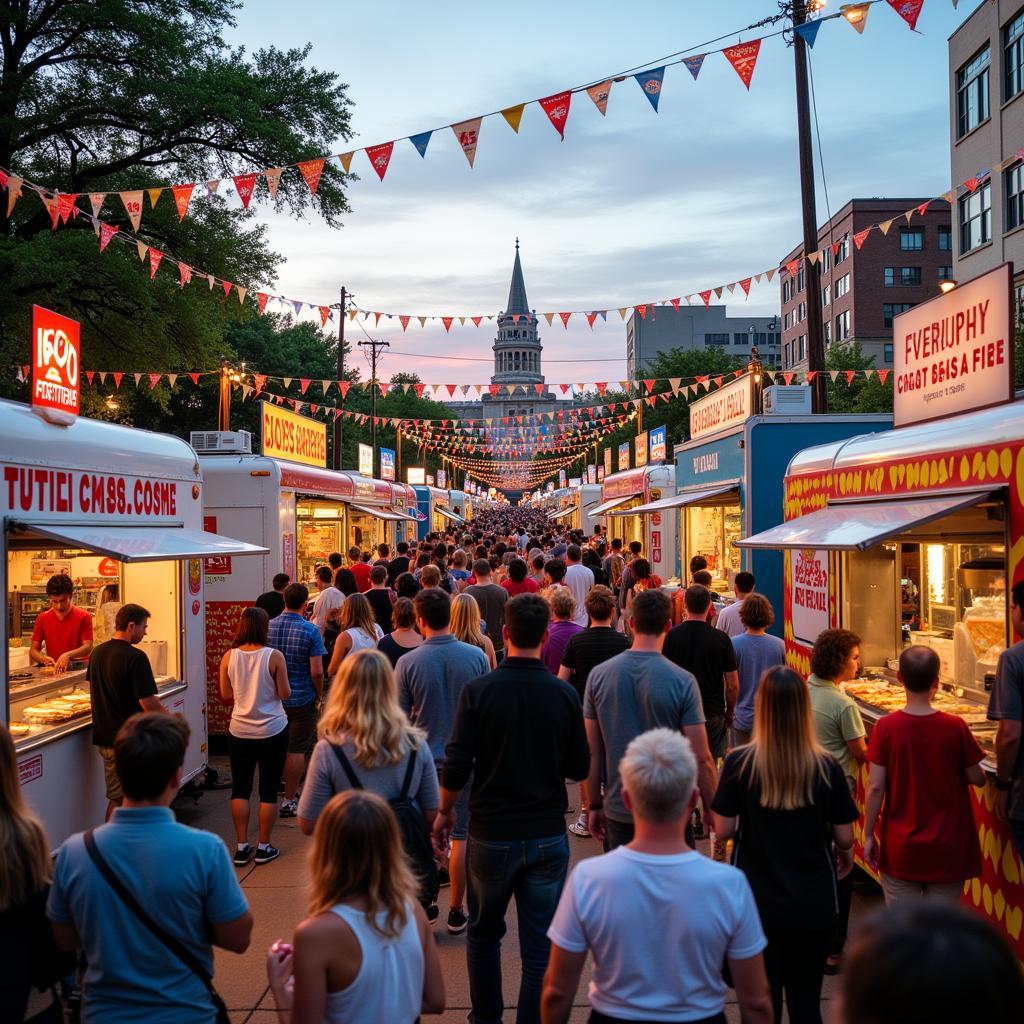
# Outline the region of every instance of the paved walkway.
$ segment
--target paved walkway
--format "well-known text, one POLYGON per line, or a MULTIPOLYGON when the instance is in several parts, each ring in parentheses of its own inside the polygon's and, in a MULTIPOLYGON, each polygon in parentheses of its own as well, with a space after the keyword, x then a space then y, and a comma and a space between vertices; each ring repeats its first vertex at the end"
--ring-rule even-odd
MULTIPOLYGON (((290 940, 294 927, 304 917, 307 875, 305 861, 310 841, 300 833, 294 819, 279 822, 274 834, 274 844, 283 851, 276 861, 258 867, 251 865, 238 874, 256 920, 250 949, 242 956, 216 951, 216 985, 229 1007, 233 1024, 275 1024, 278 1020, 266 982, 265 955, 270 943, 279 938, 290 940)), ((442 1015, 423 1019, 446 1024, 466 1021, 470 1003, 465 963, 465 935, 452 937, 446 931, 449 889, 442 889, 439 901, 441 912, 435 932, 445 980, 448 1009, 442 1015)), ((174 808, 180 821, 220 834, 233 852, 234 838, 230 818, 228 789, 204 793, 198 803, 180 797, 174 808)), ((518 989, 520 969, 514 908, 509 916, 507 937, 503 945, 503 967, 505 982, 506 1022, 514 1021, 514 1005, 518 989)), ((587 1019, 586 985, 589 974, 589 959, 571 1020, 573 1024, 583 1024, 587 1019)), ((597 842, 570 837, 573 861, 600 853, 597 842)), ((881 897, 866 887, 855 895, 854 917, 863 912, 864 905, 881 897)), ((729 1022, 739 1022, 739 1014, 734 999, 726 1008, 729 1022)), ((824 997, 827 1001, 834 995, 835 979, 826 978, 824 997)), ((226 759, 214 757, 210 760, 227 776, 226 759)), ((578 801, 576 787, 570 788, 570 801, 578 801)), ((698 844, 707 853, 707 842, 698 844)))

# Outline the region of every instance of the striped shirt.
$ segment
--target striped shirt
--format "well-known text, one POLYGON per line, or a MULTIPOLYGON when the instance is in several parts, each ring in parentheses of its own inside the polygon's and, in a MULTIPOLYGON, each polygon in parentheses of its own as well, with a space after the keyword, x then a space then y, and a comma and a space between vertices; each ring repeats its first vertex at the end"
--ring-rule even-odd
POLYGON ((291 696, 283 701, 285 707, 297 708, 306 706, 316 698, 310 668, 310 657, 326 655, 326 649, 319 629, 296 613, 287 610, 269 623, 268 645, 280 651, 285 659, 291 691, 291 696))

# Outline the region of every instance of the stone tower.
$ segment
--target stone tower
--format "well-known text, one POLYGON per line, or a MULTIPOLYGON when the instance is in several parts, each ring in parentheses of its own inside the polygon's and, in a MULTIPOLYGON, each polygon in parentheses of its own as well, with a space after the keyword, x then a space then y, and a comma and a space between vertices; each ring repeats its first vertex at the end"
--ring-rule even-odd
POLYGON ((519 242, 517 238, 514 265, 506 309, 498 316, 498 332, 493 344, 494 366, 491 383, 504 385, 513 384, 526 385, 535 398, 535 385, 544 383, 541 365, 542 344, 538 332, 538 322, 535 313, 529 309, 519 250, 519 242))

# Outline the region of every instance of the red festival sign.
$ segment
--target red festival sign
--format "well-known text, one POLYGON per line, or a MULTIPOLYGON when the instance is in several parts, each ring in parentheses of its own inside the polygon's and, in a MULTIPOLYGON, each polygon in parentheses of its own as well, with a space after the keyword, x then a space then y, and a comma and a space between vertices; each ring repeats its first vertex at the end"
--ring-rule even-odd
POLYGON ((31 405, 36 412, 50 422, 67 425, 78 417, 80 400, 80 323, 41 307, 33 305, 33 348, 31 405))

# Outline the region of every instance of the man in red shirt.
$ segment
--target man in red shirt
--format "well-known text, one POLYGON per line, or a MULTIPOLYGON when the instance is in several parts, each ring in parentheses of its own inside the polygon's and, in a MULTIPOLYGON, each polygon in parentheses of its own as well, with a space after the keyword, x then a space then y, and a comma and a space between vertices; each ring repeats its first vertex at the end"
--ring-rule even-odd
POLYGON ((72 598, 74 587, 72 580, 67 575, 59 574, 50 577, 45 587, 50 607, 37 617, 31 638, 30 657, 33 662, 46 666, 54 666, 57 672, 65 672, 72 659, 87 658, 93 649, 93 624, 89 612, 74 606, 72 598))
POLYGON ((370 588, 370 576, 371 566, 362 560, 362 551, 358 546, 354 546, 349 549, 348 554, 350 561, 350 569, 355 579, 359 593, 366 593, 370 588))
POLYGON ((906 706, 882 718, 871 732, 868 754, 870 773, 865 812, 865 859, 878 872, 887 904, 928 895, 958 900, 965 880, 981 875, 981 853, 967 785, 984 786, 985 778, 980 763, 985 755, 961 718, 934 709, 931 704, 939 683, 940 659, 935 651, 921 645, 906 648, 899 659, 899 678, 906 691, 906 706), (881 825, 878 839, 873 832, 881 810, 881 825))

